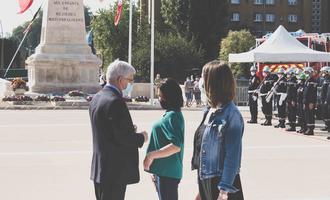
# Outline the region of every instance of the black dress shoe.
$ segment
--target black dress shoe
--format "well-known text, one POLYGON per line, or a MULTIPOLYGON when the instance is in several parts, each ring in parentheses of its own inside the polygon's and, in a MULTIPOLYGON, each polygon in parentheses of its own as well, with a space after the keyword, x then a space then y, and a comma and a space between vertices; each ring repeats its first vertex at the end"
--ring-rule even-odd
POLYGON ((254 124, 258 123, 257 122, 256 120, 248 120, 247 123, 254 124))
POLYGON ((267 121, 262 125, 267 126, 271 126, 272 125, 271 121, 267 121))
POLYGON ((298 133, 303 133, 307 130, 305 129, 301 129, 296 132, 298 133))
POLYGON ((312 129, 308 129, 307 131, 302 134, 306 135, 314 135, 314 131, 312 129))
POLYGON ((328 127, 323 127, 325 128, 321 128, 321 131, 328 131, 328 127))
POLYGON ((330 140, 330 136, 326 138, 328 139, 329 140, 330 140))
POLYGON ((285 128, 285 126, 286 128, 285 123, 282 123, 280 124, 279 125, 280 128, 285 128))
POLYGON ((295 127, 291 126, 285 130, 291 132, 296 131, 295 127))
POLYGON ((273 127, 275 128, 279 128, 280 126, 280 124, 278 124, 273 127))

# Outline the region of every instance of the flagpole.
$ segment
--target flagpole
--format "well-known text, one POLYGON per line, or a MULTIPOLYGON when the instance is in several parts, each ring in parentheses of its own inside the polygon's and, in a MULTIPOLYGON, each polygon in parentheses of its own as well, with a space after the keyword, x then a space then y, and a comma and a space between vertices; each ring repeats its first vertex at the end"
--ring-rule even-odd
POLYGON ((130 0, 129 11, 129 39, 128 54, 128 63, 131 64, 132 56, 132 17, 133 7, 132 3, 133 5, 133 0, 130 0))
POLYGON ((13 57, 12 58, 12 59, 5 72, 4 77, 5 79, 6 77, 6 76, 14 60, 16 56, 19 51, 19 50, 21 47, 26 37, 29 32, 29 30, 27 30, 24 35, 24 36, 17 49, 13 57))
POLYGON ((151 3, 152 3, 151 22, 151 61, 150 78, 150 101, 151 105, 153 105, 154 95, 154 38, 154 30, 155 32, 154 22, 155 18, 154 20, 155 11, 154 0, 152 0, 151 3))

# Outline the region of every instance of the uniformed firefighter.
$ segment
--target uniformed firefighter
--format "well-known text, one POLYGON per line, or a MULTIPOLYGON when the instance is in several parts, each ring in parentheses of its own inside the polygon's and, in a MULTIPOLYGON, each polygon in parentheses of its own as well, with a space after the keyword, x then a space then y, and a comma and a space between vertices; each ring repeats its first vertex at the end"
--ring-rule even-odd
POLYGON ((265 116, 265 122, 260 125, 271 126, 272 124, 271 122, 272 118, 272 105, 273 95, 269 95, 269 93, 271 90, 275 81, 276 81, 275 77, 271 75, 270 67, 266 66, 263 69, 263 73, 264 79, 261 86, 260 87, 260 95, 262 102, 262 111, 265 116))
POLYGON ((296 131, 296 126, 297 106, 297 79, 295 75, 295 68, 290 67, 286 72, 287 80, 288 80, 287 85, 287 96, 286 100, 287 106, 288 115, 289 127, 285 130, 288 131, 296 131))
POLYGON ((278 109, 278 115, 279 123, 273 127, 278 128, 285 128, 286 110, 287 84, 287 80, 285 76, 285 72, 283 68, 279 68, 277 72, 278 77, 278 81, 276 83, 275 90, 277 107, 278 109))
POLYGON ((322 117, 325 123, 325 128, 321 130, 330 132, 330 116, 329 109, 330 91, 329 87, 330 83, 330 67, 328 66, 326 66, 321 68, 321 73, 323 77, 323 79, 321 89, 321 103, 322 113, 322 117), (328 93, 329 91, 329 95, 328 93))
POLYGON ((257 69, 255 66, 251 66, 250 70, 251 76, 249 80, 248 94, 249 96, 249 106, 251 117, 251 119, 246 123, 257 123, 258 107, 258 90, 260 83, 260 79, 256 74, 257 69))
POLYGON ((307 78, 305 82, 305 84, 303 100, 304 107, 305 117, 307 128, 305 132, 304 131, 304 135, 314 135, 315 121, 315 110, 317 98, 317 84, 315 79, 313 76, 314 71, 313 68, 309 67, 305 67, 304 72, 306 74, 307 78))
POLYGON ((304 73, 299 73, 301 74, 296 73, 297 75, 298 80, 297 83, 297 125, 300 126, 300 130, 296 131, 299 133, 302 133, 306 131, 306 124, 305 117, 303 100, 305 84, 306 76, 304 73))

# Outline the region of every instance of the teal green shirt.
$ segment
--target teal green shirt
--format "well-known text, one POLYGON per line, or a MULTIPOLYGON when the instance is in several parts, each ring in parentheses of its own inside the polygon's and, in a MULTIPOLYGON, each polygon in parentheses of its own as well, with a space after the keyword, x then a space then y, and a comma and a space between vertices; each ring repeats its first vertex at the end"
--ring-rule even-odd
POLYGON ((179 147, 180 147, 181 151, 170 156, 165 158, 155 159, 150 167, 150 171, 149 172, 154 174, 158 176, 170 177, 171 178, 182 179, 182 171, 183 165, 182 165, 184 149, 184 119, 181 111, 167 111, 161 119, 153 125, 151 133, 150 142, 146 153, 153 151, 158 150, 171 143, 179 147))

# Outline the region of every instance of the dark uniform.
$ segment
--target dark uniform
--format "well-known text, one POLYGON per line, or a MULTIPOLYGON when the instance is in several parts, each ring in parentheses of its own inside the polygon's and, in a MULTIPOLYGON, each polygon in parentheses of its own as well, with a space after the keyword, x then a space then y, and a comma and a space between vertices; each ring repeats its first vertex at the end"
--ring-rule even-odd
POLYGON ((324 82, 323 83, 322 91, 321 95, 322 103, 322 111, 323 117, 325 124, 326 131, 330 132, 330 74, 328 75, 327 75, 324 82))
POLYGON ((295 131, 296 124, 297 108, 297 79, 295 76, 291 76, 293 77, 290 77, 287 83, 287 97, 286 99, 287 107, 288 114, 289 128, 285 130, 290 131, 295 131))
POLYGON ((279 124, 274 127, 276 128, 285 128, 286 109, 286 105, 287 87, 287 81, 285 77, 283 75, 278 81, 276 87, 276 99, 278 111, 279 124))
POLYGON ((310 76, 305 82, 304 92, 303 101, 304 107, 305 117, 307 128, 307 130, 303 133, 306 135, 312 135, 314 134, 315 122, 315 108, 317 100, 317 84, 315 78, 313 78, 310 74, 310 76))
POLYGON ((300 78, 297 82, 297 110, 298 122, 298 126, 300 126, 301 127, 299 131, 296 132, 301 133, 302 133, 306 131, 306 125, 304 109, 304 105, 303 103, 305 83, 303 82, 306 81, 302 78, 300 78))
POLYGON ((257 123, 258 107, 258 94, 257 90, 259 86, 260 82, 260 78, 256 75, 254 75, 250 77, 249 82, 248 92, 249 98, 249 106, 251 117, 251 119, 247 122, 250 123, 257 123))
POLYGON ((273 99, 272 95, 267 99, 268 94, 272 88, 276 80, 275 76, 277 75, 273 76, 269 73, 265 78, 260 88, 260 94, 262 101, 262 111, 265 116, 266 120, 265 122, 260 125, 262 125, 269 126, 273 124, 271 122, 272 118, 272 103, 273 99))
POLYGON ((326 101, 327 99, 329 83, 330 83, 330 76, 328 75, 326 75, 323 80, 321 86, 321 96, 320 94, 321 100, 321 109, 322 119, 324 120, 325 124, 325 129, 322 129, 327 132, 330 126, 328 118, 328 102, 326 101))

